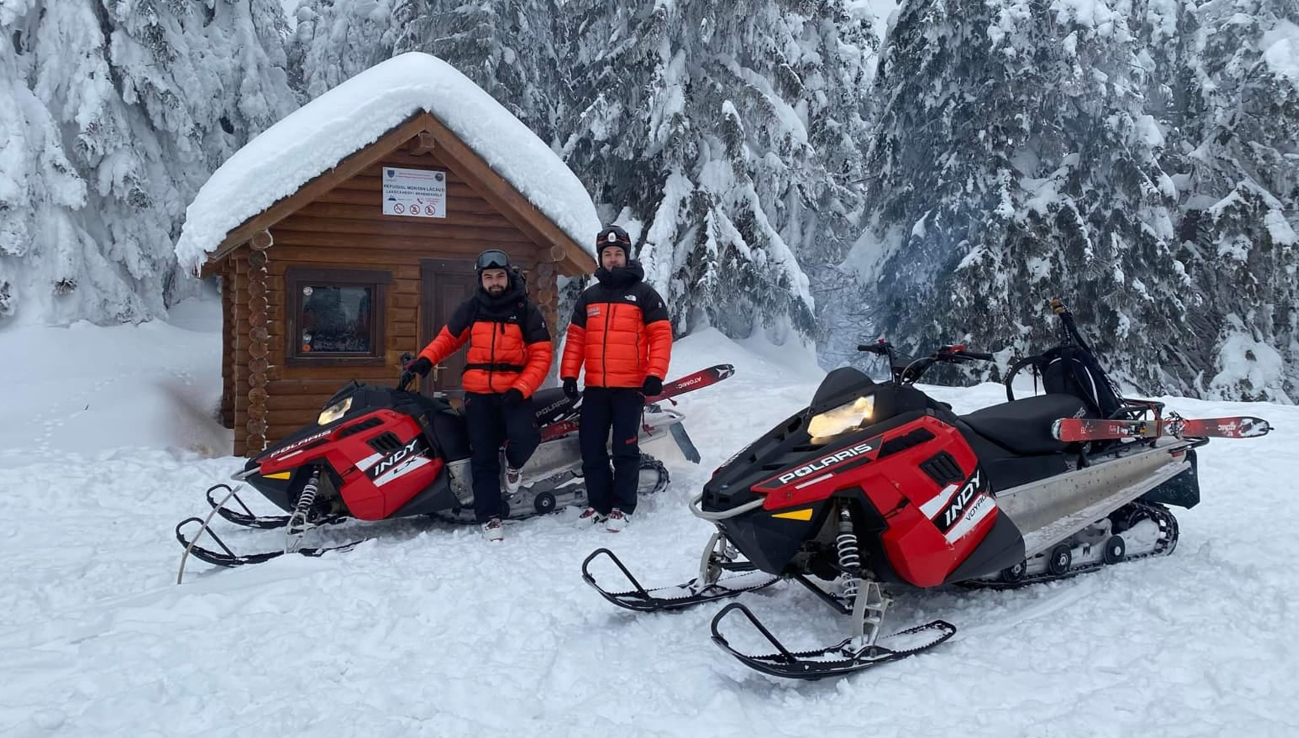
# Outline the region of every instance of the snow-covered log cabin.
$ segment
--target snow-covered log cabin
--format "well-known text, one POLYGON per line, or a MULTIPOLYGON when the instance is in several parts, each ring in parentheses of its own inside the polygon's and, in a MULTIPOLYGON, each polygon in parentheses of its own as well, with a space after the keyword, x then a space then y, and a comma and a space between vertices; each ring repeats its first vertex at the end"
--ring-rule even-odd
MULTIPOLYGON (((410 53, 385 61, 325 93, 256 137, 217 170, 192 202, 175 253, 191 272, 220 277, 224 316, 222 420, 235 431, 234 454, 251 455, 315 418, 323 402, 348 379, 391 384, 398 379, 402 353, 417 353, 475 287, 474 256, 490 247, 505 250, 526 276, 529 292, 557 334, 557 276, 590 273, 596 266, 590 248, 601 224, 583 184, 546 144, 486 93, 445 62, 426 54, 410 53)), ((421 389, 459 393, 464 352, 431 372, 421 389)))

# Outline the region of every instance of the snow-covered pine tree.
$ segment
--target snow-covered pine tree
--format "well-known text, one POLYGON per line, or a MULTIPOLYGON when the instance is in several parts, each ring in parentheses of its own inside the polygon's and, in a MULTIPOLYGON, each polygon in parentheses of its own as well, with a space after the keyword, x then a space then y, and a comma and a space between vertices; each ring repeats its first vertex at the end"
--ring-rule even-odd
POLYGON ((288 53, 294 84, 305 93, 306 99, 313 99, 355 75, 392 56, 394 40, 400 31, 394 26, 394 6, 404 0, 367 0, 361 3, 350 0, 301 0, 292 11, 296 22, 296 29, 288 53))
POLYGON ((779 340, 792 328, 807 335, 813 331, 813 298, 796 252, 805 248, 822 262, 842 253, 855 234, 855 217, 860 205, 860 145, 865 107, 863 73, 870 35, 863 15, 849 15, 846 2, 809 0, 791 3, 757 0, 723 5, 701 2, 611 4, 582 0, 564 3, 565 27, 573 30, 565 55, 572 65, 576 105, 564 148, 571 165, 592 184, 597 203, 630 227, 648 276, 673 306, 679 333, 707 322, 740 337, 761 326, 779 340))
POLYGON ((561 14, 557 0, 503 0, 475 5, 429 3, 425 0, 399 0, 394 15, 394 54, 420 50, 446 60, 494 97, 542 139, 553 143, 559 126, 564 125, 567 82, 567 67, 556 55, 556 33, 561 14))
POLYGON ((95 0, 34 0, 0 7, 0 177, 0 310, 15 315, 20 304, 31 321, 65 322, 83 318, 105 323, 139 320, 164 312, 168 302, 194 286, 177 274, 172 246, 186 205, 210 172, 246 140, 297 106, 284 72, 283 15, 277 0, 218 0, 207 5, 173 0, 138 0, 106 3, 95 0))
POLYGON ((1186 95, 1176 110, 1180 124, 1173 140, 1186 155, 1177 182, 1183 212, 1180 231, 1181 257, 1203 300, 1197 307, 1196 337, 1202 361, 1196 389, 1215 397, 1299 402, 1299 171, 1299 3, 1276 0, 1209 1, 1183 13, 1180 40, 1181 77, 1186 95))
POLYGON ((904 5, 888 44, 877 87, 881 107, 871 148, 870 230, 853 259, 882 294, 874 316, 877 328, 913 351, 956 340, 1020 355, 1042 349, 1053 339, 1046 299, 1058 295, 1070 302, 1110 370, 1144 392, 1197 393, 1216 337, 1204 338, 1202 327, 1225 313, 1190 271, 1178 231, 1182 151, 1166 141, 1179 123, 1166 114, 1174 108, 1185 55, 1169 48, 1170 30, 1182 21, 1178 6, 1165 2, 1030 3, 1023 0, 994 0, 976 5, 935 0, 904 5))

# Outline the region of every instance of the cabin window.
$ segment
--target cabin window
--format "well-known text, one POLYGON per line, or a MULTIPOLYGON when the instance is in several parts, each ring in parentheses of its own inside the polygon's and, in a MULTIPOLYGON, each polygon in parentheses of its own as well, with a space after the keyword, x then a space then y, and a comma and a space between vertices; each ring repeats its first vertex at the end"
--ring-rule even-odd
POLYGON ((326 365, 359 366, 384 364, 384 346, 386 293, 392 277, 389 271, 326 269, 290 267, 286 274, 286 323, 286 358, 289 365, 326 365))

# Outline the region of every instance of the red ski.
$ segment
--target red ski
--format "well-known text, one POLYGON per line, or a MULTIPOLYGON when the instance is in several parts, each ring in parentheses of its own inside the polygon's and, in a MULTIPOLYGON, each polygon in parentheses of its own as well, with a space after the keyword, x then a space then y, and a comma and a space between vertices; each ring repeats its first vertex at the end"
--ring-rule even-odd
POLYGON ((1056 420, 1053 425, 1053 434, 1056 439, 1066 442, 1081 442, 1098 440, 1132 438, 1154 438, 1160 436, 1169 436, 1199 438, 1250 438, 1263 436, 1270 432, 1270 425, 1265 419, 1249 416, 1242 416, 1202 419, 1189 419, 1174 416, 1157 420, 1114 420, 1069 418, 1056 420))
MULTIPOLYGON (((719 364, 690 374, 665 384, 662 393, 644 398, 647 404, 651 404, 714 384, 734 374, 733 364, 719 364)), ((547 425, 542 429, 541 436, 543 441, 562 436, 575 432, 579 425, 578 418, 574 417, 547 425)))
POLYGON ((696 372, 665 384, 662 393, 654 396, 646 396, 646 403, 650 404, 691 391, 714 384, 730 376, 735 372, 732 364, 719 364, 696 372))

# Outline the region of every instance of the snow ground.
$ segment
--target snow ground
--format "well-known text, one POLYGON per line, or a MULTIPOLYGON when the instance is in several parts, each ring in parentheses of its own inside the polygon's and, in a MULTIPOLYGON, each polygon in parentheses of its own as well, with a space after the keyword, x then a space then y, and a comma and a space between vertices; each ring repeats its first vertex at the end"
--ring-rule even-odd
MULTIPOLYGON (((642 506, 632 527, 616 537, 599 530, 573 531, 564 516, 510 523, 504 544, 487 546, 475 529, 401 521, 369 527, 384 536, 346 554, 282 560, 242 570, 216 570, 192 561, 185 585, 174 584, 180 550, 171 534, 176 521, 203 510, 202 491, 241 466, 236 459, 204 455, 215 431, 198 420, 184 433, 179 419, 206 417, 217 398, 218 337, 202 303, 176 313, 192 318, 188 325, 0 331, 6 398, 0 412, 0 498, 6 510, 0 540, 0 736, 47 736, 609 736, 1153 736, 1299 736, 1299 645, 1291 632, 1299 606, 1296 537, 1265 522, 1293 504, 1299 408, 1167 398, 1172 407, 1190 416, 1250 413, 1267 417, 1277 429, 1263 440, 1214 442, 1200 451, 1204 503, 1179 515, 1183 539, 1174 555, 1015 592, 906 591, 890 613, 891 630, 941 617, 958 625, 958 635, 934 651, 853 677, 812 683, 778 681, 748 670, 709 643, 708 624, 720 603, 677 614, 637 615, 607 605, 579 579, 580 561, 596 547, 609 546, 648 584, 690 579, 710 529, 684 507, 712 470, 751 437, 803 405, 821 376, 800 357, 740 346, 711 331, 677 344, 673 375, 721 362, 735 363, 735 376, 680 400, 704 463, 691 466, 666 441, 646 449, 663 457, 674 477, 668 492, 642 506)), ((844 637, 844 621, 795 585, 783 584, 742 598, 779 635, 798 648, 827 645, 844 637)), ((962 412, 1000 400, 1000 386, 935 390, 962 412)), ((232 542, 258 548, 256 532, 235 533, 232 542)), ((347 539, 347 528, 330 530, 330 540, 347 539)))

